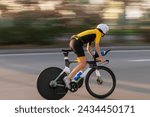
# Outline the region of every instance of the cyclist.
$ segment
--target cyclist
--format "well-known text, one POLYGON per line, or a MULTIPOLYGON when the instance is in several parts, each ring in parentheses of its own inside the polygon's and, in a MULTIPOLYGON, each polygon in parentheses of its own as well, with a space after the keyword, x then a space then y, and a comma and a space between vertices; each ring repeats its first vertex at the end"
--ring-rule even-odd
POLYGON ((92 51, 91 44, 94 42, 96 52, 97 52, 99 57, 98 58, 101 62, 105 62, 105 60, 102 56, 100 50, 100 45, 101 37, 103 37, 109 30, 109 28, 107 24, 100 24, 94 29, 92 29, 84 31, 76 35, 71 36, 70 47, 74 52, 77 56, 78 64, 72 71, 68 76, 63 79, 65 83, 67 88, 70 89, 70 83, 72 80, 72 79, 76 74, 77 73, 81 70, 82 71, 86 66, 87 58, 85 57, 84 48, 83 50, 83 45, 87 44, 87 52, 91 55, 89 56, 93 57, 93 53, 92 51))

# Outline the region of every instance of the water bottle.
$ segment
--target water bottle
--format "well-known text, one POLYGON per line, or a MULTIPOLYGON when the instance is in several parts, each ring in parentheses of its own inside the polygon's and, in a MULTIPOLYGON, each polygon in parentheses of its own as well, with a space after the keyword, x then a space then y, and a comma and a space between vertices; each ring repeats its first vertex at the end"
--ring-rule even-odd
POLYGON ((81 71, 79 71, 75 76, 73 79, 73 80, 77 81, 79 79, 83 72, 81 71))
POLYGON ((104 56, 105 54, 105 50, 101 49, 101 55, 104 56))
MULTIPOLYGON (((99 56, 98 54, 95 50, 94 52, 94 58, 100 57, 99 56)), ((101 55, 104 56, 106 52, 105 50, 101 49, 101 55)))

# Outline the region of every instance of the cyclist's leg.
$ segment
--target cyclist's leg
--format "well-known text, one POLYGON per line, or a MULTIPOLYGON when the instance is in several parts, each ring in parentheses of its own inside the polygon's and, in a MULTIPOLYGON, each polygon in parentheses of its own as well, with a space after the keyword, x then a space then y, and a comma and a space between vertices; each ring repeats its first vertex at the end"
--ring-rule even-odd
POLYGON ((70 82, 74 76, 75 76, 77 72, 85 68, 87 59, 86 58, 84 52, 83 45, 80 41, 73 39, 70 41, 70 46, 73 50, 76 55, 77 55, 78 63, 78 64, 67 77, 64 78, 64 81, 67 87, 70 88, 69 83, 70 85, 70 82))
POLYGON ((86 67, 87 61, 86 63, 87 60, 85 56, 80 57, 76 58, 78 59, 78 64, 72 71, 68 76, 67 78, 70 80, 72 80, 72 79, 76 74, 78 72, 81 70, 82 70, 86 67))
POLYGON ((86 59, 83 47, 83 43, 79 40, 73 39, 70 41, 70 46, 73 50, 76 55, 77 55, 78 64, 72 71, 69 75, 68 78, 69 80, 73 80, 72 79, 76 74, 78 72, 81 70, 82 70, 86 67, 86 63, 87 59, 86 59))

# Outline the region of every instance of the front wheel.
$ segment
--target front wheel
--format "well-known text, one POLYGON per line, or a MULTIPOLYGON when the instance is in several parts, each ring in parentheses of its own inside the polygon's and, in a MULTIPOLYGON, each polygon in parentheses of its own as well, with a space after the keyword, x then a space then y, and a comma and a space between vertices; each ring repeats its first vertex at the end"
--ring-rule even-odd
POLYGON ((104 66, 98 66, 97 70, 98 70, 101 76, 101 78, 100 76, 101 82, 97 82, 99 81, 96 75, 95 70, 97 69, 94 69, 94 68, 89 71, 86 77, 85 81, 85 85, 87 90, 93 97, 98 98, 100 99, 105 98, 112 94, 112 93, 114 90, 116 86, 116 79, 114 73, 108 68, 104 66))

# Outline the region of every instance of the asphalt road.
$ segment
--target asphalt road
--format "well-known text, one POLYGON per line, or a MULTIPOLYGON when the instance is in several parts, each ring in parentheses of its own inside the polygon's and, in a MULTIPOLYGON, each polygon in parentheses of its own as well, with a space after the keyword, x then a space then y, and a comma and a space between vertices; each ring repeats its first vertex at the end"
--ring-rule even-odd
MULTIPOLYGON (((16 54, 14 53, 7 53, 0 54, 0 99, 3 100, 3 99, 8 100, 39 100, 43 99, 38 93, 37 89, 36 88, 36 82, 37 78, 41 71, 48 67, 52 66, 56 66, 62 68, 64 68, 63 56, 61 52, 40 52, 32 53, 32 49, 30 53, 22 53, 20 52, 16 54)), ((107 98, 105 99, 141 99, 139 100, 146 99, 150 99, 150 50, 146 50, 142 49, 143 50, 113 50, 106 58, 110 60, 110 62, 107 66, 113 71, 116 76, 117 81, 117 85, 115 90, 113 94, 107 98)), ((78 99, 82 100, 83 99, 88 100, 92 100, 96 99, 89 95, 85 88, 85 86, 81 87, 76 93, 72 93, 70 92, 62 99, 67 99, 71 100, 78 99)), ((70 54, 70 58, 76 57, 72 54, 70 54)), ((71 68, 72 68, 76 65, 72 65, 71 68)))

